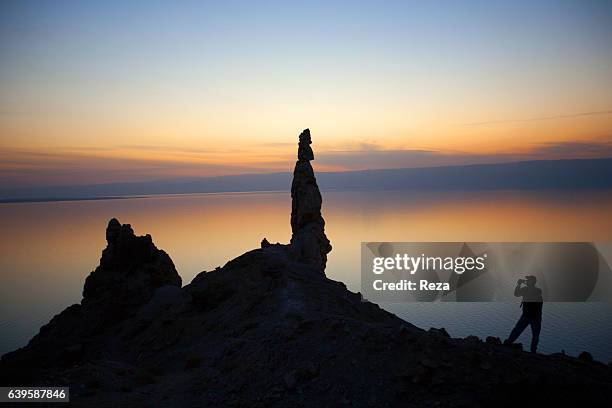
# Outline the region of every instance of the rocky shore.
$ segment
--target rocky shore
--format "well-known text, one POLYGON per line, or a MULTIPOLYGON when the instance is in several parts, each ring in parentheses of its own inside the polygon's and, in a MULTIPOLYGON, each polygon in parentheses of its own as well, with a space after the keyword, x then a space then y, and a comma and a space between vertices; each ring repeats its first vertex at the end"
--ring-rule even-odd
POLYGON ((136 236, 130 226, 112 218, 106 230, 107 247, 103 251, 99 266, 86 278, 82 301, 57 314, 25 347, 3 356, 0 362, 0 385, 33 385, 70 386, 72 406, 111 407, 200 407, 213 406, 284 407, 301 406, 414 407, 571 406, 608 406, 612 400, 612 368, 585 356, 574 358, 560 354, 546 355, 527 353, 519 347, 506 347, 496 338, 451 338, 444 329, 422 330, 385 311, 325 276, 326 257, 331 249, 321 211, 322 200, 310 161, 314 159, 309 130, 301 133, 292 189, 291 243, 274 245, 263 239, 261 247, 248 252, 214 270, 202 272, 184 287, 169 255, 155 246, 150 236, 136 236))

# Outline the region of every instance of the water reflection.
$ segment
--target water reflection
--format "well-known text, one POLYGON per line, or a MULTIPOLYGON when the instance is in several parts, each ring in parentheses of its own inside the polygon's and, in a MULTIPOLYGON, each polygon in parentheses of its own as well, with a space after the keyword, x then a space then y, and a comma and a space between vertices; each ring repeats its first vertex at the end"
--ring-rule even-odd
MULTIPOLYGON (((209 270, 250 249, 257 247, 264 236, 271 242, 287 242, 290 236, 290 195, 285 192, 165 196, 112 200, 16 204, 0 204, 0 279, 0 354, 24 344, 43 324, 69 304, 79 302, 84 279, 95 267, 105 243, 104 230, 111 216, 132 225, 137 234, 151 233, 156 245, 169 253, 186 284, 201 270, 209 270)), ((323 210, 329 236, 334 248, 329 257, 327 272, 331 278, 344 281, 352 291, 359 291, 359 253, 361 241, 602 241, 612 238, 612 192, 527 193, 523 192, 435 192, 410 193, 378 191, 374 192, 324 192, 323 210)), ((497 327, 493 319, 476 318, 490 308, 480 305, 478 310, 470 310, 471 305, 385 305, 391 310, 423 326, 446 326, 453 335, 477 334, 486 329, 490 335, 497 327)), ((574 316, 584 314, 588 320, 577 332, 588 333, 573 342, 574 347, 586 346, 608 362, 612 357, 606 346, 596 345, 604 340, 611 344, 612 325, 608 306, 591 306, 602 310, 583 312, 585 305, 576 305, 574 316)), ((513 320, 516 310, 503 311, 507 305, 490 305, 500 309, 499 325, 508 328, 504 315, 513 320)), ((553 333, 542 332, 542 351, 559 351, 559 344, 546 342, 553 333)), ((547 318, 555 319, 554 307, 547 318)))

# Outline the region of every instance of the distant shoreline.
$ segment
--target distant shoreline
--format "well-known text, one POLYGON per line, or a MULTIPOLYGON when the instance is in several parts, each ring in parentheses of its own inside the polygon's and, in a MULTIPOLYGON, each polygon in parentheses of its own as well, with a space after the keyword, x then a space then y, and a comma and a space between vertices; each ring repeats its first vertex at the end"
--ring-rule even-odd
MULTIPOLYGON (((318 172, 317 181, 322 191, 369 191, 396 190, 401 191, 461 191, 502 190, 557 191, 612 190, 612 158, 596 159, 546 160, 492 164, 352 171, 348 172, 318 172)), ((46 202, 121 199, 165 195, 246 193, 286 191, 291 182, 291 172, 281 173, 265 173, 138 182, 86 185, 23 187, 6 188, 0 189, 0 203, 46 202)))
MULTIPOLYGON (((231 191, 207 192, 171 193, 172 194, 163 193, 117 196, 85 197, 32 198, 14 199, 0 199, 0 205, 5 204, 26 204, 92 201, 119 200, 142 199, 172 197, 207 196, 240 195, 290 193, 288 190, 266 190, 258 191, 255 190, 251 191, 231 191)), ((370 192, 374 193, 387 192, 400 192, 417 194, 422 193, 476 193, 480 192, 497 193, 520 192, 535 194, 546 194, 574 192, 601 193, 612 193, 612 188, 577 188, 569 189, 565 188, 527 189, 474 189, 470 190, 464 189, 450 189, 446 190, 434 189, 405 190, 395 189, 374 189, 344 188, 330 188, 328 189, 321 189, 322 192, 370 192)))
POLYGON ((268 191, 257 191, 234 191, 204 192, 174 193, 171 194, 160 193, 137 195, 111 196, 89 197, 72 197, 30 198, 0 199, 0 204, 38 203, 59 202, 88 201, 118 200, 135 199, 143 199, 161 197, 188 196, 213 195, 226 195, 261 194, 288 193, 289 191, 278 190, 268 191))
POLYGON ((73 201, 92 201, 109 200, 113 200, 135 198, 142 198, 144 197, 133 196, 135 197, 125 196, 110 196, 108 197, 68 197, 46 198, 26 198, 4 199, 0 199, 0 204, 8 204, 31 203, 60 202, 73 201))

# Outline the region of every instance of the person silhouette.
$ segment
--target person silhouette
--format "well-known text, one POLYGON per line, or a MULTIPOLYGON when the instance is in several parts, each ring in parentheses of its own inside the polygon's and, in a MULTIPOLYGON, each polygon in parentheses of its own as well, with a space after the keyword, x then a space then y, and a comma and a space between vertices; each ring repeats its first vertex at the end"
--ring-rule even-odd
POLYGON ((509 337, 504 342, 504 344, 512 344, 520 335, 529 324, 531 327, 532 335, 530 351, 535 353, 537 349, 541 327, 543 301, 541 289, 535 286, 537 280, 535 276, 526 276, 525 279, 518 279, 514 292, 514 296, 523 298, 521 303, 522 311, 522 315, 511 332, 509 337))

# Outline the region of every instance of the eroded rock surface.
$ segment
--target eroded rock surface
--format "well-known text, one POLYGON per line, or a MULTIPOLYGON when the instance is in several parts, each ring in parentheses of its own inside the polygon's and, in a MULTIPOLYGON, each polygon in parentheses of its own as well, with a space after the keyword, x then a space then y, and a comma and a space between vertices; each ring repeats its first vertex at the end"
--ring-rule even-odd
POLYGON ((180 287, 182 282, 170 257, 162 250, 157 249, 153 243, 150 235, 136 236, 129 224, 122 224, 114 218, 109 221, 106 231, 107 246, 103 251, 99 266, 86 278, 84 287, 82 304, 87 305, 99 303, 101 307, 114 306, 114 312, 121 313, 122 310, 129 310, 148 301, 156 289, 162 286, 171 285, 180 287))
POLYGON ((305 129, 299 136, 298 153, 298 161, 296 162, 291 190, 292 203, 291 224, 292 229, 291 248, 292 253, 297 259, 308 263, 318 270, 324 272, 327 261, 327 255, 332 249, 330 242, 325 234, 325 222, 321 214, 322 199, 310 161, 314 159, 314 154, 310 145, 312 143, 309 129, 305 129))
POLYGON ((70 306, 41 328, 39 333, 24 348, 2 356, 2 379, 37 378, 49 369, 55 370, 68 367, 78 361, 85 361, 96 358, 109 352, 116 344, 115 330, 137 313, 140 308, 149 303, 158 289, 162 288, 173 287, 180 291, 181 280, 170 257, 163 251, 156 248, 150 235, 136 236, 129 224, 121 224, 114 218, 109 221, 106 231, 107 246, 102 252, 99 266, 86 278, 81 303, 70 306))

